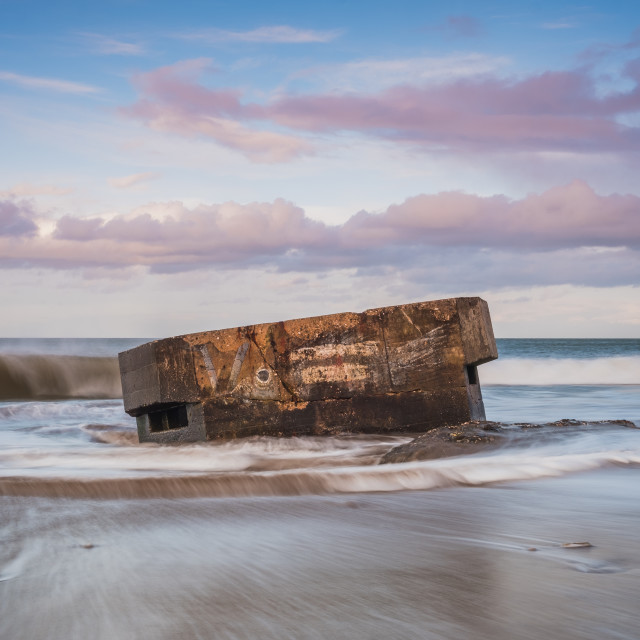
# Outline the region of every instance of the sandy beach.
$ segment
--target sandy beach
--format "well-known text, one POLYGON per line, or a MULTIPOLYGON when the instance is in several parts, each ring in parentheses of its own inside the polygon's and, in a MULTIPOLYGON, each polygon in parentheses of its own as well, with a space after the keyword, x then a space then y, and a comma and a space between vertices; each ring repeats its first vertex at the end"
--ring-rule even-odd
POLYGON ((494 1, 162 1, 0 0, 0 274, 0 640, 640 640, 640 2, 494 1))
POLYGON ((637 492, 638 468, 615 468, 525 483, 404 493, 293 497, 103 501, 8 497, 1 498, 3 546, 0 552, 0 638, 55 639, 89 637, 98 639, 277 638, 404 638, 568 639, 637 638, 640 591, 640 498, 637 492), (570 542, 590 542, 591 548, 565 548, 570 542))
POLYGON ((177 446, 138 443, 134 420, 123 412, 121 400, 108 398, 115 381, 110 354, 123 346, 119 341, 4 342, 5 375, 24 382, 25 397, 0 401, 0 640, 125 640, 260 639, 521 640, 638 640, 640 590, 640 498, 638 491, 640 448, 637 375, 640 345, 635 341, 500 341, 504 360, 485 366, 490 383, 483 388, 487 415, 498 423, 436 430, 410 445, 412 435, 341 435, 333 437, 251 438, 177 446), (42 378, 65 381, 62 399, 42 399, 42 378), (85 398, 87 385, 101 392, 85 398))

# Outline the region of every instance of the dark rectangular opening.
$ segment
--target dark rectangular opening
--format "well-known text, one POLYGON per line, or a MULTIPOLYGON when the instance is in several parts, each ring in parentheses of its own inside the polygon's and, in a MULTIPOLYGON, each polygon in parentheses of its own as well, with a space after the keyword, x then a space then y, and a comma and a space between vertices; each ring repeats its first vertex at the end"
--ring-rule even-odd
POLYGON ((478 384, 478 380, 477 367, 469 365, 466 367, 468 382, 470 385, 474 385, 478 384))
POLYGON ((151 432, 158 432, 163 431, 167 428, 165 423, 164 416, 165 412, 161 411, 148 413, 149 428, 151 432))
POLYGON ((169 429, 175 429, 184 427, 188 426, 188 419, 187 410, 185 405, 180 405, 167 410, 167 421, 169 429))

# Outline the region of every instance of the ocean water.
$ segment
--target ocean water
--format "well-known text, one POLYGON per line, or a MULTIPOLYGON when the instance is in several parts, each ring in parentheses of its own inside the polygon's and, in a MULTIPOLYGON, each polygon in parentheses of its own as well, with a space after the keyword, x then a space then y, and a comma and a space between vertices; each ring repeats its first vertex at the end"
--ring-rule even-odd
POLYGON ((123 413, 116 354, 147 340, 130 339, 0 339, 0 639, 8 638, 535 638, 544 633, 556 638, 638 638, 640 590, 640 470, 640 340, 498 340, 499 360, 478 368, 488 420, 508 425, 541 425, 497 449, 437 460, 378 465, 387 450, 412 438, 406 435, 244 439, 231 442, 170 446, 138 445, 134 419, 123 413), (591 547, 565 547, 566 543, 587 541, 591 547), (561 420, 563 426, 543 426, 561 420))

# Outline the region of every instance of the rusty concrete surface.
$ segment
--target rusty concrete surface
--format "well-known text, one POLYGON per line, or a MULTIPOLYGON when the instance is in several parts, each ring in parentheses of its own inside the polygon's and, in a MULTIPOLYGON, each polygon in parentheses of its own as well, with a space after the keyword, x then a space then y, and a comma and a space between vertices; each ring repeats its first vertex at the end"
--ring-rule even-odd
POLYGON ((419 432, 441 426, 486 419, 476 367, 498 357, 487 304, 481 298, 456 298, 373 309, 358 313, 344 313, 196 333, 151 342, 119 354, 125 411, 137 419, 140 442, 181 442, 260 435, 283 436, 312 434, 398 432, 419 432))

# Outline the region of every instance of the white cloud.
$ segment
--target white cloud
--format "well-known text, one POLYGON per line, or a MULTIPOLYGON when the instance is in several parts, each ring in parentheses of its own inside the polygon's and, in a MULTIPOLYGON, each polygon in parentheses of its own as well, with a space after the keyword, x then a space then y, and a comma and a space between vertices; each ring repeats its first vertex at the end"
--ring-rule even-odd
POLYGON ((50 90, 63 93, 82 94, 94 94, 103 91, 99 88, 94 86, 76 82, 52 78, 45 78, 25 75, 4 71, 0 71, 0 81, 8 82, 29 88, 50 90))
MULTIPOLYGON (((0 315, 0 336, 66 336, 70 337, 123 336, 161 337, 199 331, 348 311, 454 296, 459 292, 424 282, 408 288, 392 274, 383 276, 361 276, 350 270, 337 270, 328 274, 306 274, 302 277, 255 268, 224 271, 202 271, 172 274, 152 275, 137 267, 130 267, 128 272, 118 274, 113 269, 88 272, 99 279, 87 280, 84 274, 40 269, 14 269, 3 292, 4 304, 13 312, 0 315)), ((637 287, 594 288, 564 285, 560 286, 515 288, 504 290, 477 287, 464 291, 464 295, 480 295, 488 301, 496 337, 638 337, 640 312, 637 287)))
POLYGON ((532 336, 550 338, 572 337, 576 338, 599 337, 620 338, 637 336, 640 325, 640 299, 637 286, 598 287, 563 285, 521 288, 480 293, 489 302, 494 330, 498 337, 525 337, 532 336))
POLYGON ((140 185, 143 183, 156 178, 157 174, 153 172, 142 172, 120 177, 109 178, 108 181, 109 185, 115 188, 126 189, 140 185))
POLYGON ((344 32, 340 30, 319 31, 308 29, 301 29, 285 25, 277 25, 273 26, 265 26, 247 31, 234 31, 218 29, 208 29, 181 34, 177 37, 193 40, 200 40, 213 43, 224 42, 241 42, 270 44, 285 43, 301 44, 308 43, 324 43, 329 42, 340 36, 344 32))
MULTIPOLYGON (((122 268, 144 265, 155 273, 257 267, 292 273, 330 273, 342 269, 356 269, 360 275, 393 277, 409 288, 428 282, 455 292, 480 288, 568 284, 606 287, 637 284, 640 271, 640 197, 627 195, 598 196, 587 184, 576 182, 515 201, 501 195, 482 197, 456 192, 414 196, 375 215, 362 210, 335 227, 313 219, 301 208, 281 199, 270 202, 202 204, 189 208, 179 201, 145 204, 126 214, 78 218, 67 214, 59 218, 52 232, 36 234, 36 218, 28 203, 7 202, 3 215, 6 239, 0 241, 2 265, 12 268, 25 265, 74 270, 99 267, 122 268), (13 236, 25 237, 20 243, 13 242, 13 236)), ((135 184, 136 175, 122 178, 123 184, 135 184)))
POLYGON ((419 85, 430 83, 450 82, 462 78, 467 78, 497 72, 512 64, 509 58, 502 56, 492 56, 479 53, 463 53, 437 57, 431 56, 389 59, 365 59, 353 62, 311 68, 296 74, 291 79, 307 81, 319 90, 341 92, 374 92, 385 88, 404 84, 419 85))
POLYGON ((13 186, 6 190, 0 191, 0 197, 18 197, 41 196, 51 196, 66 195, 72 193, 74 189, 61 187, 54 185, 38 185, 25 183, 21 183, 13 186))
POLYGON ((540 25, 542 29, 553 30, 565 29, 569 29, 576 28, 578 25, 575 23, 558 21, 560 22, 547 22, 540 25))
POLYGON ((144 46, 138 43, 123 40, 109 37, 101 34, 93 33, 82 33, 81 35, 88 43, 92 51, 105 55, 131 55, 135 56, 142 55, 146 53, 144 46))

